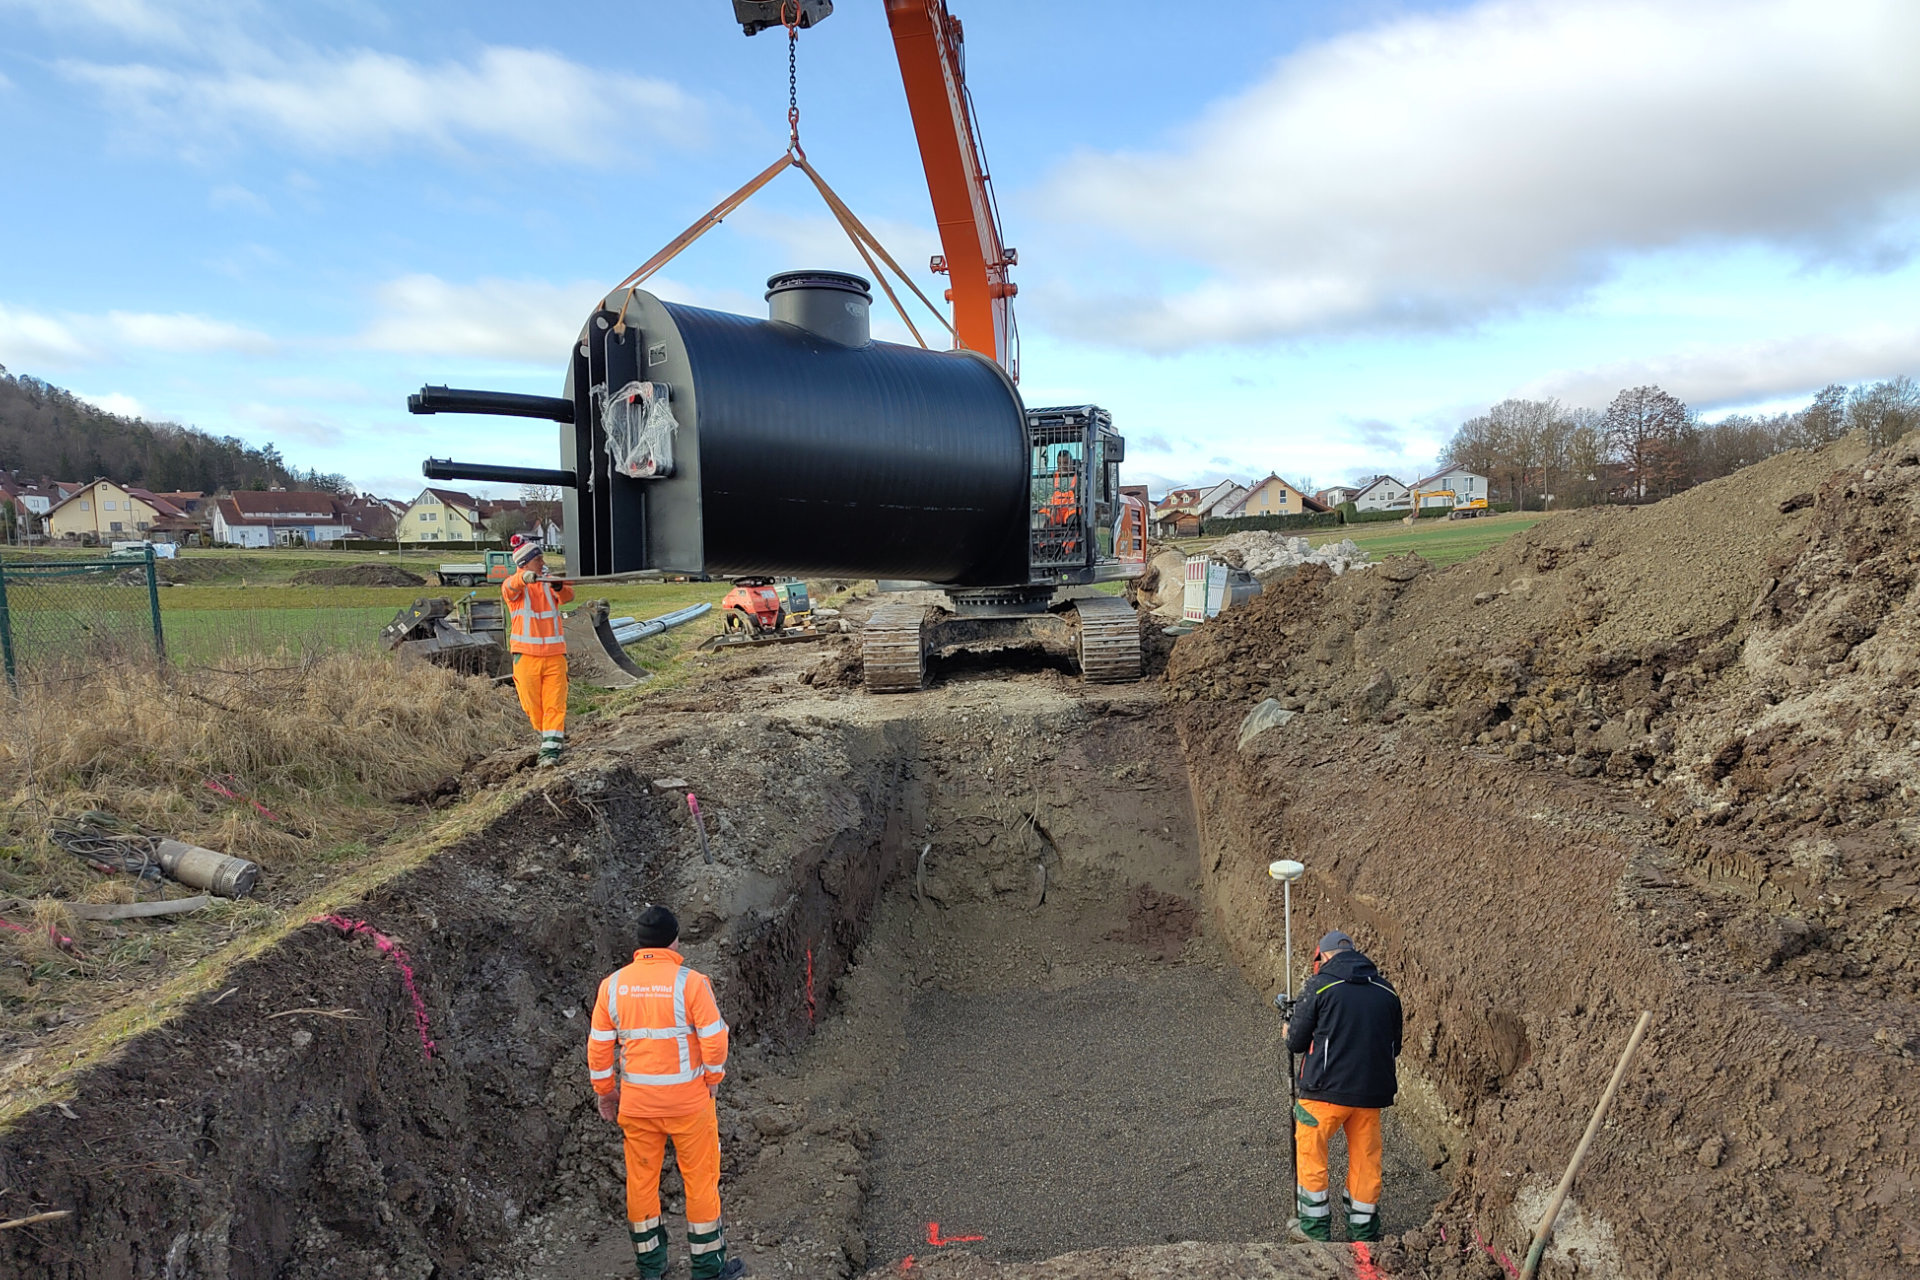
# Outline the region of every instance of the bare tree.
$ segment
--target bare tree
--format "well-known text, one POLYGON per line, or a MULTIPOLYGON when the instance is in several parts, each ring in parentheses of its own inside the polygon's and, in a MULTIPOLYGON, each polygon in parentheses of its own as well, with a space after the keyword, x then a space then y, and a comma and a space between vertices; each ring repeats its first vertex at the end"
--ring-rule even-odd
POLYGON ((1669 493, 1675 490, 1682 446, 1691 433, 1691 415, 1684 404, 1655 385, 1622 390, 1609 405, 1604 420, 1607 443, 1612 457, 1626 468, 1630 496, 1642 502, 1665 487, 1669 493))
POLYGON ((1847 403, 1843 422, 1847 430, 1864 430, 1874 448, 1885 447, 1909 432, 1920 430, 1920 386, 1912 378, 1901 376, 1853 391, 1847 403))
POLYGON ((562 494, 557 486, 529 484, 521 487, 521 500, 534 521, 544 527, 547 523, 558 524, 562 514, 562 494))

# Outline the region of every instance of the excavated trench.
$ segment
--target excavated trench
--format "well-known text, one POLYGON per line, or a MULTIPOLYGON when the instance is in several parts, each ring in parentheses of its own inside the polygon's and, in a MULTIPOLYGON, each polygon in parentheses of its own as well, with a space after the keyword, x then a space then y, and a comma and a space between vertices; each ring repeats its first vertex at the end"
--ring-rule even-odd
MULTIPOLYGON (((761 1275, 842 1276, 956 1252, 1015 1262, 1081 1249, 1277 1239, 1288 1213, 1287 1104, 1271 993, 1244 977, 1201 858, 1187 776, 1153 690, 1090 700, 1054 677, 1008 682, 960 682, 923 698, 793 702, 776 714, 671 713, 621 722, 494 823, 347 912, 408 947, 428 1020, 419 1028, 395 966, 373 943, 322 924, 304 929, 85 1080, 70 1110, 33 1113, 0 1141, 0 1184, 74 1217, 0 1235, 0 1273, 57 1277, 549 1277, 630 1274, 616 1137, 593 1113, 581 1056, 596 981, 626 958, 632 912, 648 899, 677 905, 690 960, 715 976, 736 1046, 721 1111, 728 1208, 735 1246, 761 1275), (682 798, 691 780, 709 817, 715 862, 704 862, 682 798)), ((1442 1194, 1440 1128, 1400 1124, 1390 1128, 1386 1226, 1395 1233, 1423 1223, 1442 1194)))

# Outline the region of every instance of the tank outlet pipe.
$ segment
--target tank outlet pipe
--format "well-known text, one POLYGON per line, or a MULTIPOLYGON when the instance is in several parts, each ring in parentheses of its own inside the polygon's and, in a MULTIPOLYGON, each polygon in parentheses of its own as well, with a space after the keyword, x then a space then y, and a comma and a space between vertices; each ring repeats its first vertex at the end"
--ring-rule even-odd
POLYGON ((228 898, 246 897, 255 886, 260 869, 256 863, 170 839, 161 839, 156 842, 154 855, 161 868, 168 876, 188 886, 206 890, 217 896, 228 898))
MULTIPOLYGON (((1304 863, 1289 859, 1271 861, 1268 869, 1269 877, 1282 883, 1284 907, 1284 958, 1285 988, 1275 1001, 1285 1023, 1290 1022, 1294 1004, 1294 989, 1291 968, 1291 884, 1305 872, 1304 863)), ((1298 1209, 1297 1111, 1299 1107, 1295 1061, 1289 1042, 1287 1046, 1287 1074, 1290 1098, 1288 1125, 1290 1164, 1296 1194, 1296 1213, 1298 1209)))
POLYGON ((576 472, 568 470, 504 466, 430 458, 423 463, 422 472, 426 478, 440 480, 471 480, 529 485, 543 485, 572 489, 578 487, 576 472))
POLYGON ((629 618, 611 624, 616 639, 623 647, 664 632, 692 621, 710 612, 713 606, 704 602, 642 622, 629 618))
POLYGON ((849 273, 826 270, 805 270, 780 273, 769 278, 766 295, 771 321, 789 324, 847 348, 863 348, 871 345, 869 310, 871 301, 870 285, 864 278, 849 273))
POLYGON ((415 414, 460 413, 533 418, 569 424, 574 422, 574 403, 566 398, 424 385, 420 392, 408 396, 408 410, 415 414))

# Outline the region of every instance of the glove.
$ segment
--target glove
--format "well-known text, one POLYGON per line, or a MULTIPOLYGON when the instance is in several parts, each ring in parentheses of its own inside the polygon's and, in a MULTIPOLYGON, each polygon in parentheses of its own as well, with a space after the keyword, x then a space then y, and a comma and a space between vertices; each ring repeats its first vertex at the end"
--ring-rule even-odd
POLYGON ((1289 993, 1283 992, 1276 995, 1274 1002, 1284 1021, 1290 1020, 1297 1001, 1289 993))
POLYGON ((598 1112, 603 1119, 609 1122, 617 1122, 619 1102, 619 1091, 617 1087, 608 1093, 596 1095, 598 1112))

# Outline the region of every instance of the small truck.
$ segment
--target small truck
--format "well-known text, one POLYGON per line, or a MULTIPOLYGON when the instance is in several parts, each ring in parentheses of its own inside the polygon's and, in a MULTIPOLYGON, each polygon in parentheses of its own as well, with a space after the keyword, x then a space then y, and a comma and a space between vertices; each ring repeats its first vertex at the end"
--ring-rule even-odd
POLYGON ((438 584, 444 586, 476 586, 489 583, 500 584, 513 573, 510 551, 485 551, 482 561, 469 563, 444 563, 438 566, 437 573, 438 584))

